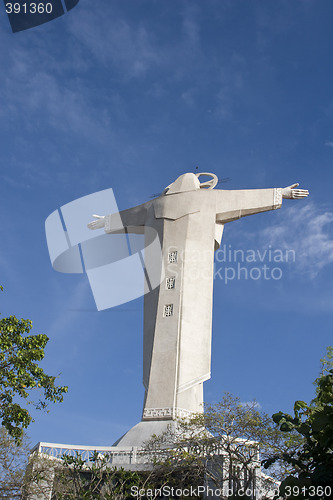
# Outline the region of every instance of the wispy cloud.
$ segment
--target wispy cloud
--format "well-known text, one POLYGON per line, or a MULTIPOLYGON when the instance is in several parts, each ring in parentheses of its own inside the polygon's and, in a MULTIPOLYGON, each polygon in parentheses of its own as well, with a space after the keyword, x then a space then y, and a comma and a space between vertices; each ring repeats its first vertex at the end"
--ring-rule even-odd
POLYGON ((90 292, 89 284, 86 276, 82 276, 82 280, 71 288, 70 294, 63 294, 61 288, 57 293, 54 289, 47 292, 53 294, 53 300, 59 303, 59 310, 64 311, 61 315, 52 320, 48 326, 47 330, 50 337, 63 337, 67 332, 72 330, 71 326, 77 324, 77 321, 81 314, 82 304, 90 292))
MULTIPOLYGON (((67 35, 61 43, 52 37, 52 27, 50 22, 51 27, 48 36, 37 30, 26 35, 28 43, 22 45, 22 39, 13 37, 12 42, 8 43, 5 35, 0 33, 0 44, 7 48, 0 52, 0 67, 6 68, 0 81, 0 95, 1 143, 0 159, 4 176, 3 180, 6 184, 19 189, 37 185, 48 184, 56 179, 62 185, 67 186, 67 178, 62 182, 62 176, 68 177, 70 167, 73 174, 81 169, 84 158, 80 158, 81 151, 77 144, 85 142, 100 150, 119 143, 115 140, 116 132, 113 119, 115 105, 111 107, 110 102, 114 96, 112 90, 101 97, 91 83, 87 69, 91 67, 91 61, 83 50, 83 46, 73 42, 73 37, 67 35), (55 60, 56 47, 58 45, 63 57, 55 60), (70 161, 64 164, 64 157, 67 153, 70 161), (75 147, 71 145, 76 142, 75 147)), ((95 174, 92 168, 89 181, 95 174)), ((78 175, 80 183, 82 176, 78 175)))
POLYGON ((72 17, 69 26, 69 32, 78 44, 86 50, 92 57, 89 64, 103 64, 110 74, 112 81, 128 81, 134 79, 141 79, 153 75, 156 80, 158 70, 163 73, 163 81, 167 83, 178 81, 184 76, 189 77, 203 62, 201 47, 200 26, 200 15, 201 9, 194 5, 186 4, 180 13, 179 19, 175 23, 175 29, 170 36, 165 36, 163 29, 159 29, 159 23, 163 24, 163 17, 159 17, 156 23, 152 23, 152 17, 141 18, 139 22, 134 22, 116 5, 111 3, 103 5, 104 13, 102 18, 97 10, 91 11, 90 7, 82 5, 77 15, 72 17))
POLYGON ((94 57, 94 59, 121 72, 124 78, 128 78, 139 77, 143 75, 153 66, 160 62, 158 44, 155 43, 153 37, 142 24, 135 26, 131 26, 125 19, 121 19, 119 15, 113 11, 111 5, 103 5, 107 11, 102 18, 98 11, 82 7, 76 16, 73 16, 70 28, 70 32, 94 57))
POLYGON ((329 147, 333 147, 333 141, 327 141, 326 143, 325 141, 325 146, 329 147))
POLYGON ((192 107, 195 105, 196 91, 194 88, 190 88, 188 89, 182 93, 181 98, 185 103, 187 106, 192 107))
POLYGON ((241 402, 241 406, 243 406, 245 408, 259 410, 263 409, 260 403, 254 400, 255 401, 251 401, 241 402))
POLYGON ((0 66, 6 69, 0 82, 0 97, 1 101, 0 116, 6 117, 7 127, 22 127, 26 130, 35 133, 39 130, 51 126, 54 130, 87 138, 98 143, 104 140, 108 140, 111 134, 110 118, 104 106, 97 106, 96 101, 99 97, 87 83, 87 70, 91 68, 91 62, 83 50, 82 44, 73 43, 73 38, 69 36, 64 37, 62 44, 53 38, 51 33, 43 37, 43 32, 37 30, 29 34, 29 43, 24 45, 15 37, 10 45, 5 36, 0 34, 0 43, 7 47, 0 55, 0 66), (64 56, 55 60, 55 48, 58 45, 64 56))
POLYGON ((294 250, 296 255, 295 266, 312 279, 326 266, 333 262, 333 229, 331 225, 333 221, 333 212, 318 206, 312 202, 308 202, 306 205, 293 207, 286 209, 279 223, 265 228, 259 235, 260 241, 278 248, 286 250, 294 250))
POLYGON ((105 137, 108 124, 104 116, 94 109, 93 103, 82 90, 78 81, 75 88, 65 83, 51 73, 42 72, 32 73, 23 81, 15 75, 15 64, 7 77, 7 86, 2 90, 6 98, 8 110, 12 116, 20 117, 20 123, 25 122, 27 130, 35 130, 38 123, 48 118, 48 124, 58 131, 75 133, 82 137, 88 137, 94 140, 105 137), (22 109, 26 109, 26 119, 22 114, 22 109))

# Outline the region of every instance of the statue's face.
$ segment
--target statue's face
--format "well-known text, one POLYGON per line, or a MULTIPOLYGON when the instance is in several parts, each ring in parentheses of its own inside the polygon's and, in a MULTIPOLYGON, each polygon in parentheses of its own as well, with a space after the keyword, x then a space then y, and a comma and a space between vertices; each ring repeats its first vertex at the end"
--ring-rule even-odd
POLYGON ((178 193, 190 191, 194 191, 200 188, 200 183, 198 177, 193 173, 185 173, 176 179, 173 183, 166 187, 163 193, 165 195, 173 194, 178 193))

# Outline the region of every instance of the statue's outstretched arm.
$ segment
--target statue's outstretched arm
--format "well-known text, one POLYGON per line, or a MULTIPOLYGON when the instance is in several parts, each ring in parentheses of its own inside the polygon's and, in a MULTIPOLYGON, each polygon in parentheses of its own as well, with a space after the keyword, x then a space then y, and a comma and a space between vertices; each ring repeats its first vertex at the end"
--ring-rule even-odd
POLYGON ((297 183, 284 188, 259 189, 241 190, 216 190, 216 222, 221 224, 238 219, 242 217, 255 214, 280 208, 282 204, 282 198, 295 199, 300 199, 308 196, 308 190, 296 189, 299 184, 297 183))
POLYGON ((144 226, 145 224, 146 215, 148 206, 152 202, 150 202, 128 209, 124 210, 120 212, 103 216, 98 215, 94 214, 93 217, 96 219, 87 225, 89 229, 94 230, 99 229, 104 227, 105 233, 115 233, 124 232, 124 228, 129 227, 135 227, 144 226))
POLYGON ((92 215, 95 219, 95 220, 89 223, 87 226, 89 229, 94 230, 102 228, 105 226, 105 216, 102 216, 94 214, 92 215))
POLYGON ((299 183, 296 183, 282 189, 282 197, 288 199, 300 199, 308 196, 309 195, 309 191, 304 189, 296 189, 299 185, 299 183))

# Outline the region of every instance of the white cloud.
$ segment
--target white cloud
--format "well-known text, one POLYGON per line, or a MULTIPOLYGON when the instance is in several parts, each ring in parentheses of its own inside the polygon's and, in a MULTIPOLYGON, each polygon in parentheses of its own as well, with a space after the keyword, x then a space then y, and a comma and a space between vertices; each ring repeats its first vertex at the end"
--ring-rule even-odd
POLYGON ((197 18, 200 17, 200 12, 198 8, 193 4, 188 4, 185 9, 183 15, 182 29, 183 35, 183 39, 184 43, 189 51, 197 58, 200 51, 200 27, 197 18))
MULTIPOLYGON (((71 286, 70 291, 61 289, 61 275, 59 280, 57 280, 57 289, 53 288, 54 289, 48 288, 47 293, 52 297, 52 301, 57 304, 57 308, 62 311, 62 314, 51 320, 47 328, 49 338, 50 337, 61 338, 66 335, 69 331, 73 332, 73 325, 76 325, 82 313, 82 303, 87 300, 87 296, 91 293, 88 281, 85 275, 81 275, 80 281, 76 284, 71 286)), ((74 355, 71 351, 70 356, 74 355)))
MULTIPOLYGON (((82 5, 76 15, 72 16, 69 26, 69 31, 76 43, 92 56, 90 63, 92 67, 97 62, 105 66, 112 76, 113 81, 124 81, 143 78, 151 73, 156 81, 156 73, 158 69, 164 73, 163 82, 168 83, 179 80, 190 75, 205 63, 202 57, 200 31, 200 18, 201 10, 195 6, 186 4, 180 14, 179 23, 172 36, 164 37, 163 32, 158 23, 163 24, 163 16, 154 21, 148 16, 142 18, 136 23, 119 8, 114 4, 105 2, 103 6, 104 12, 102 18, 98 10, 91 11, 89 5, 82 5)), ((202 74, 206 74, 203 69, 202 74)))
POLYGON ((117 13, 112 11, 112 6, 103 5, 107 10, 102 17, 98 11, 92 10, 88 6, 86 9, 82 7, 76 16, 72 16, 72 21, 70 25, 70 32, 85 48, 89 50, 96 60, 121 72, 124 78, 130 78, 142 76, 153 66, 160 62, 159 51, 152 36, 142 24, 137 26, 131 27, 125 19, 121 19, 117 13))
POLYGON ((326 143, 325 141, 325 146, 332 147, 333 147, 333 141, 327 141, 326 143))
POLYGON ((251 401, 241 402, 241 406, 245 407, 243 408, 253 409, 257 410, 257 411, 262 409, 262 406, 258 402, 254 400, 255 401, 251 401))
MULTIPOLYGON (((0 54, 0 66, 6 69, 0 82, 0 95, 1 101, 0 116, 7 118, 1 122, 7 129, 24 130, 38 138, 39 131, 44 131, 50 126, 52 131, 65 133, 67 137, 73 136, 84 139, 99 145, 103 143, 109 144, 114 138, 109 109, 104 106, 96 105, 96 94, 86 84, 84 65, 73 74, 73 68, 67 67, 78 50, 77 45, 64 51, 63 60, 59 59, 59 64, 52 59, 52 36, 44 40, 38 32, 29 38, 29 45, 18 44, 16 38, 11 45, 5 37, 0 35, 0 44, 3 42, 7 49, 0 54)), ((28 138, 24 140, 20 134, 15 134, 15 146, 20 140, 20 150, 28 148, 28 138)), ((51 140, 49 145, 41 143, 40 147, 49 150, 55 147, 51 140)), ((49 156, 51 162, 53 152, 49 156)), ((108 93, 107 99, 111 99, 108 93)))
POLYGON ((264 242, 282 250, 294 250, 296 255, 295 267, 313 278, 326 266, 333 262, 333 212, 317 206, 314 202, 308 202, 302 206, 296 206, 286 209, 278 224, 267 227, 259 234, 260 242, 264 242))
POLYGON ((6 81, 7 85, 3 91, 6 96, 7 104, 10 108, 11 115, 22 118, 22 109, 25 109, 27 118, 25 124, 28 129, 35 130, 38 121, 48 118, 48 124, 61 131, 75 133, 95 140, 106 139, 108 124, 106 117, 100 114, 95 110, 91 101, 77 84, 76 88, 65 83, 51 73, 40 71, 35 73, 31 72, 23 81, 15 75, 16 64, 9 71, 6 81), (32 120, 35 113, 44 113, 37 120, 32 120))
POLYGON ((188 89, 182 93, 181 98, 185 103, 187 106, 192 107, 194 106, 195 102, 195 96, 196 92, 195 89, 191 88, 188 89))

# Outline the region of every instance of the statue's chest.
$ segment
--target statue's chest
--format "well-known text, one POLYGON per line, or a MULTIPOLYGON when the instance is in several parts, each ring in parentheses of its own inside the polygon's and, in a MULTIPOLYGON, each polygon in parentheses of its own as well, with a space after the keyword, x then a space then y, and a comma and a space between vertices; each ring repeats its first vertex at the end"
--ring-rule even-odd
POLYGON ((154 212, 157 219, 164 219, 177 220, 187 215, 196 213, 201 211, 203 207, 203 200, 199 192, 186 192, 160 197, 153 201, 154 212))

